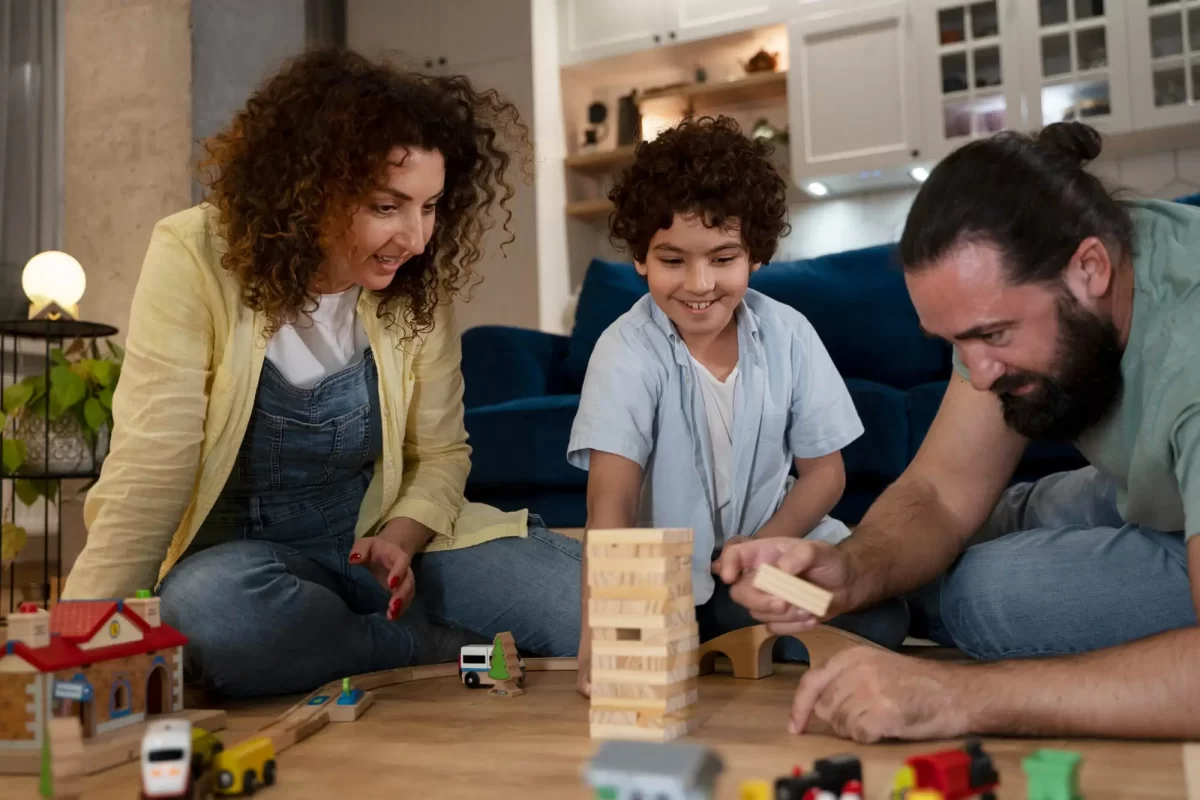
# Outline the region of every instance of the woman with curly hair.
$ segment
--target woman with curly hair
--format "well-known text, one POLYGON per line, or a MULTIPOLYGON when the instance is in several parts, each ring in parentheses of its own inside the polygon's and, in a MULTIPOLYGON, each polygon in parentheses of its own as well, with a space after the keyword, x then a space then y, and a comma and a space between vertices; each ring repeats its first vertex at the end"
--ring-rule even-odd
POLYGON ((411 75, 344 50, 324 50, 302 55, 263 83, 225 130, 208 143, 207 202, 162 220, 154 230, 132 305, 124 370, 114 398, 113 447, 84 506, 89 539, 66 584, 64 598, 130 597, 140 588, 157 587, 165 620, 189 637, 184 659, 189 680, 228 696, 300 692, 343 676, 415 664, 456 660, 460 646, 510 629, 525 653, 572 656, 578 641, 579 544, 546 530, 535 516, 467 503, 462 495, 470 464, 463 419, 463 381, 451 297, 473 277, 486 213, 512 196, 504 140, 524 136, 514 108, 492 91, 476 92, 464 78, 411 75))
MULTIPOLYGON (((745 137, 733 120, 708 117, 686 121, 637 147, 635 161, 620 177, 609 195, 616 207, 610 222, 613 239, 630 249, 637 271, 647 279, 649 292, 602 334, 591 356, 569 444, 568 460, 588 472, 588 529, 646 527, 693 529, 692 586, 701 642, 758 621, 732 599, 727 585, 713 579, 722 550, 748 538, 801 537, 836 543, 851 535, 845 524, 829 516, 846 485, 841 450, 864 431, 845 384, 810 323, 800 313, 749 288, 750 275, 771 259, 787 226, 786 184, 770 162, 767 143, 745 137)), ((908 629, 907 607, 898 600, 885 608, 842 617, 830 623, 897 647, 908 629)), ((580 689, 588 694, 587 585, 583 586, 580 689)), ((776 647, 776 657, 806 661, 808 653, 796 639, 784 639, 776 647)))

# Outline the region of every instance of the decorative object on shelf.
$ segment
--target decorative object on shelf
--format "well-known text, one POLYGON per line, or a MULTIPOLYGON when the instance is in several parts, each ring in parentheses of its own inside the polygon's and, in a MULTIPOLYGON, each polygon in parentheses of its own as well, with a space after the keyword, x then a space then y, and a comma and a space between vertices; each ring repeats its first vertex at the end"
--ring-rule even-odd
POLYGON ((766 117, 756 120, 752 127, 751 132, 752 138, 769 140, 775 143, 787 144, 789 140, 787 129, 780 129, 771 124, 766 117))
POLYGON ((53 250, 37 254, 27 262, 22 273, 22 288, 30 302, 29 319, 78 319, 78 304, 86 288, 86 277, 80 262, 65 252, 53 250))
POLYGON ((705 83, 707 80, 707 70, 701 65, 697 65, 695 69, 694 77, 695 83, 705 83))
POLYGON ((641 116, 638 104, 637 89, 628 95, 620 97, 618 103, 618 113, 617 146, 626 146, 634 144, 641 140, 641 116))
MULTIPOLYGON (((17 505, 30 509, 41 502, 41 578, 38 595, 43 607, 49 607, 52 587, 60 592, 62 572, 62 479, 95 479, 105 456, 112 424, 111 404, 124 356, 122 347, 107 341, 102 349, 96 340, 116 335, 115 327, 38 313, 32 319, 0 321, 0 479, 11 482, 12 495, 0 518, 0 618, 16 609, 17 557, 26 548, 30 531, 17 522, 17 505), (43 342, 42 366, 36 372, 22 367, 21 362, 37 355, 19 344, 23 339, 43 342), (55 580, 51 580, 51 538, 56 539, 55 580), (2 598, 7 587, 7 602, 2 598)), ((57 292, 42 309, 74 307, 83 292, 76 287, 69 293, 57 292)), ((56 288, 38 278, 30 280, 35 289, 56 288)), ((26 513, 23 522, 39 515, 26 513)), ((31 295, 44 299, 46 295, 31 291, 31 295)), ((28 583, 32 576, 27 574, 21 581, 28 583)), ((22 591, 27 601, 31 593, 22 591)))
POLYGON ((746 73, 773 72, 777 69, 779 53, 769 53, 765 49, 761 49, 747 61, 741 64, 746 73))
POLYGON ((600 140, 606 136, 607 132, 606 122, 608 117, 608 109, 604 103, 597 101, 589 105, 587 110, 589 127, 586 128, 583 145, 583 149, 592 149, 596 148, 600 140))

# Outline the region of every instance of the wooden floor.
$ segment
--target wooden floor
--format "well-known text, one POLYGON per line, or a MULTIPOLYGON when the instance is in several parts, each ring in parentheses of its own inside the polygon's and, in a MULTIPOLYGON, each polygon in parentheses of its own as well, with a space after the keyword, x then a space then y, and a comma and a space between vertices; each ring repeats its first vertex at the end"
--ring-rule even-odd
MULTIPOLYGON (((493 697, 484 690, 468 690, 456 678, 438 678, 380 689, 377 703, 356 723, 332 724, 281 754, 278 784, 256 796, 286 800, 340 800, 464 798, 581 799, 591 796, 579 773, 596 746, 587 733, 587 701, 575 692, 575 672, 528 672, 526 695, 514 698, 493 697)), ((958 743, 860 746, 822 735, 789 736, 785 728, 787 710, 802 666, 778 666, 774 676, 753 682, 716 674, 700 678, 699 728, 689 739, 715 747, 726 763, 716 797, 735 799, 743 779, 776 777, 824 755, 853 750, 864 762, 866 798, 884 800, 894 774, 905 756, 958 743)), ((1184 800, 1186 795, 1180 745, 1142 742, 986 740, 1001 776, 999 799, 1023 800, 1027 795, 1020 760, 1038 746, 1068 747, 1082 752, 1081 789, 1085 800, 1184 800)), ((133 763, 88 778, 84 800, 133 800, 139 790, 138 765, 133 763)), ((229 728, 220 737, 233 742, 268 723, 296 698, 229 707, 229 728)), ((36 800, 36 778, 0 778, 0 799, 36 800)))

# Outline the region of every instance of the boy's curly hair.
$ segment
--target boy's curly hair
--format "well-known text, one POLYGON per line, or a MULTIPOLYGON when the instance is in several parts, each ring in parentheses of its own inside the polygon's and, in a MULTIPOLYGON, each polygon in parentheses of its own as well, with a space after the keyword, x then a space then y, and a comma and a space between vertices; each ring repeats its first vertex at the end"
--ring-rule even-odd
POLYGON ((671 227, 675 213, 700 215, 708 227, 724 227, 733 220, 740 224, 740 233, 752 263, 765 264, 774 256, 780 238, 789 231, 786 183, 769 159, 773 147, 764 140, 747 138, 734 120, 724 116, 691 118, 661 133, 656 139, 638 144, 634 163, 621 172, 608 196, 616 207, 610 218, 610 234, 615 245, 625 244, 637 262, 645 262, 652 237, 659 230, 671 227))
POLYGON ((471 282, 499 185, 507 239, 513 191, 504 176, 511 158, 502 145, 508 139, 527 145, 529 136, 514 107, 494 90, 476 91, 464 76, 438 77, 412 73, 342 48, 314 50, 292 59, 257 89, 225 130, 205 142, 208 157, 200 164, 208 202, 216 207, 229 250, 222 256, 223 267, 239 279, 245 305, 266 315, 270 333, 316 307, 310 289, 330 244, 349 229, 353 213, 372 186, 385 177, 387 156, 395 146, 439 150, 445 161, 445 192, 438 202, 433 236, 424 252, 405 263, 381 296, 379 316, 394 326, 398 307, 409 330, 403 339, 432 328, 435 305, 471 282))

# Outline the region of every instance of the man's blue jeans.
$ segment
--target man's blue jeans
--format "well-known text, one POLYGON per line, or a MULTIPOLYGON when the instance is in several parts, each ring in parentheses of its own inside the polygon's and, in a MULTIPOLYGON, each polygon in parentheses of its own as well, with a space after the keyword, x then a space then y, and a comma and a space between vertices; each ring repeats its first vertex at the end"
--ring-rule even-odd
POLYGON ((184 654, 189 681, 232 697, 307 692, 333 680, 374 671, 421 664, 455 662, 463 644, 490 642, 494 634, 510 630, 521 652, 537 656, 575 656, 580 636, 581 543, 548 530, 531 514, 527 538, 505 538, 459 550, 418 554, 412 565, 416 586, 416 599, 396 622, 385 618, 390 595, 365 567, 348 564, 352 535, 291 542, 245 539, 216 544, 185 558, 167 575, 160 589, 163 619, 190 638, 184 654))
MULTIPOLYGON (((1186 546, 1181 532, 1163 532, 1125 523, 1116 507, 1116 486, 1093 466, 1010 487, 962 556, 944 575, 910 597, 910 605, 924 612, 932 639, 981 660, 1062 655, 1103 649, 1174 629, 1198 624, 1188 578, 1186 546)), ((918 535, 910 546, 921 547, 918 535)))

